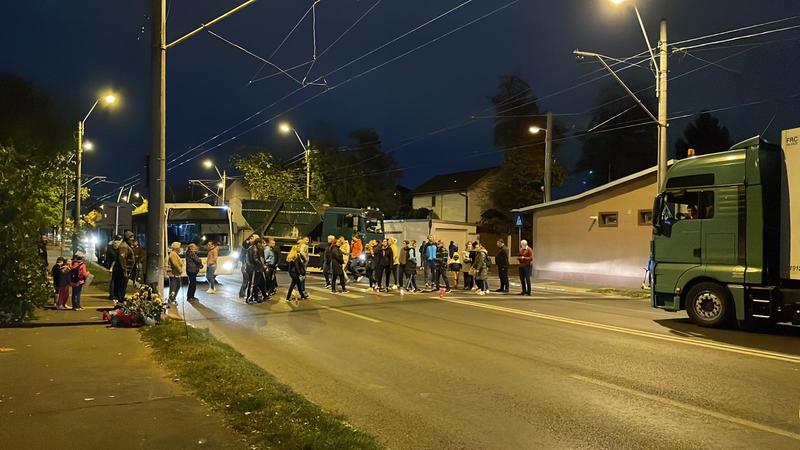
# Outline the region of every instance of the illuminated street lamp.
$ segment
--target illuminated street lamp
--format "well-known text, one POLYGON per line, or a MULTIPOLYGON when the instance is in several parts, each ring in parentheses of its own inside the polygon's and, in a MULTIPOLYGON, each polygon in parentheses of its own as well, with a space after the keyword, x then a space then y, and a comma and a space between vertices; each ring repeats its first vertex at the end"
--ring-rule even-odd
POLYGON ((311 175, 310 166, 310 141, 304 142, 295 128, 286 122, 281 122, 278 127, 279 131, 284 134, 290 134, 292 131, 300 143, 303 149, 305 154, 306 168, 306 199, 310 199, 310 173, 311 175))
POLYGON ((544 176, 543 185, 544 189, 543 202, 551 202, 552 169, 552 132, 553 128, 552 117, 552 112, 547 112, 547 125, 545 129, 535 125, 530 126, 528 130, 531 135, 536 135, 543 131, 545 132, 545 155, 544 176))
POLYGON ((90 141, 84 141, 82 147, 83 150, 86 151, 90 151, 94 149, 94 144, 90 141))
POLYGON ((84 150, 91 150, 94 146, 89 142, 84 143, 84 125, 98 104, 109 105, 116 103, 117 97, 113 94, 109 93, 96 99, 92 106, 82 120, 78 121, 76 155, 75 153, 76 167, 75 171, 76 177, 76 202, 74 214, 75 229, 76 233, 80 230, 81 222, 80 218, 81 206, 81 200, 80 195, 82 180, 82 154, 84 150))
MULTIPOLYGON (((227 179, 227 174, 225 170, 221 171, 218 168, 210 158, 203 161, 203 166, 208 169, 214 169, 219 177, 220 181, 215 186, 222 191, 220 195, 215 192, 202 180, 190 180, 190 184, 200 185, 208 191, 215 194, 220 201, 220 206, 225 206, 225 199, 227 179)), ((204 198, 208 198, 208 193, 205 193, 204 198)))

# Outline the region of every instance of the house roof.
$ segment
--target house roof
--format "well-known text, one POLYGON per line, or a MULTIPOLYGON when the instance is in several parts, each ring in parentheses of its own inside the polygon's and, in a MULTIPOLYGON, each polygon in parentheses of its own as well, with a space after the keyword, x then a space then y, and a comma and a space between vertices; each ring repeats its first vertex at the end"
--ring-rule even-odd
MULTIPOLYGON (((577 195, 545 203, 541 203, 525 207, 511 210, 513 212, 530 212, 551 207, 557 206, 587 198, 588 197, 619 186, 629 182, 634 181, 657 172, 657 165, 632 174, 601 186, 589 190, 577 195)), ((669 161, 668 166, 672 165, 673 161, 669 161)))
POLYGON ((431 194, 445 192, 462 192, 467 190, 476 183, 491 172, 498 168, 496 167, 490 167, 481 169, 452 173, 434 176, 415 189, 412 193, 414 195, 431 194))

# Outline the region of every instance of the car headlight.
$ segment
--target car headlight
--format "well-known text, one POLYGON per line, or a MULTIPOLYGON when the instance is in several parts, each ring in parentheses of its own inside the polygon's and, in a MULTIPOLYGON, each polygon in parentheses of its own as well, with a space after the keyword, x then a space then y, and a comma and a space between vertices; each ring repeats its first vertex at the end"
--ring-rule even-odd
POLYGON ((231 253, 231 257, 235 259, 238 259, 240 256, 240 252, 238 251, 234 251, 231 253))
POLYGON ((225 270, 232 270, 233 268, 233 264, 230 262, 225 262, 224 264, 223 262, 222 268, 225 270))
POLYGON ((358 258, 360 261, 364 261, 366 259, 366 255, 362 253, 358 258))

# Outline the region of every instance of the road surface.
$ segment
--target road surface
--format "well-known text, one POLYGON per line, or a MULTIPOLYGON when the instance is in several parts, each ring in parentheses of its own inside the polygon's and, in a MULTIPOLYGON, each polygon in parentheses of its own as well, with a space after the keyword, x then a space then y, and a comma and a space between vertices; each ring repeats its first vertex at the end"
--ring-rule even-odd
MULTIPOLYGON (((296 306, 282 300, 248 306, 238 299, 239 278, 221 277, 224 284, 215 295, 205 294, 203 284, 198 290, 199 302, 180 304, 187 319, 193 326, 210 328, 214 334, 324 408, 346 414, 353 425, 374 434, 391 449, 647 448, 800 449, 800 332, 790 326, 769 334, 697 328, 681 314, 650 309, 648 301, 534 288, 533 297, 494 294, 483 296, 457 290, 440 299, 434 294, 367 294, 363 285, 351 287, 350 293, 333 295, 323 289, 319 277, 309 276, 311 300, 296 306)), ((280 283, 285 288, 289 281, 281 276, 280 283)))

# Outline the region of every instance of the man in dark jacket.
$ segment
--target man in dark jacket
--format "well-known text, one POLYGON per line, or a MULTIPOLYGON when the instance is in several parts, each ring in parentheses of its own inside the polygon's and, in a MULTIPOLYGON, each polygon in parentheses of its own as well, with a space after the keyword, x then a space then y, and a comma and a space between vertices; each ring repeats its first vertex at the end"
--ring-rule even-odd
POLYGON ((434 274, 436 289, 440 289, 440 279, 443 279, 446 289, 446 293, 451 291, 448 274, 448 266, 449 254, 448 249, 446 249, 443 242, 439 240, 436 245, 435 260, 435 276, 434 274))
POLYGON ((265 275, 266 263, 264 256, 264 249, 267 242, 260 238, 256 240, 255 244, 250 246, 247 253, 247 270, 249 282, 247 292, 246 303, 256 303, 268 299, 269 295, 266 289, 264 273, 265 275), (263 298, 259 299, 258 292, 262 292, 263 298))
POLYGON ((339 280, 343 293, 347 293, 344 276, 344 257, 338 245, 335 241, 329 246, 328 250, 330 254, 331 289, 332 293, 336 293, 336 281, 339 280))
POLYGON ((134 237, 132 232, 128 231, 124 233, 124 237, 122 242, 117 249, 116 256, 112 272, 112 281, 114 285, 114 300, 120 302, 124 301, 127 285, 135 264, 135 254, 132 248, 134 237))
POLYGON ((509 281, 508 277, 509 261, 509 256, 507 248, 502 240, 497 240, 498 251, 495 257, 495 264, 497 265, 499 280, 500 278, 500 287, 494 292, 502 292, 509 293, 509 281))
POLYGON ((248 263, 247 265, 248 250, 255 242, 260 237, 256 234, 251 234, 243 243, 240 252, 239 260, 241 273, 243 278, 239 293, 239 298, 241 299, 245 298, 248 292, 249 283, 250 277, 247 270, 248 263))
POLYGON ((327 246, 323 254, 323 262, 322 269, 325 279, 325 288, 331 287, 331 253, 336 239, 332 234, 327 237, 327 246))

